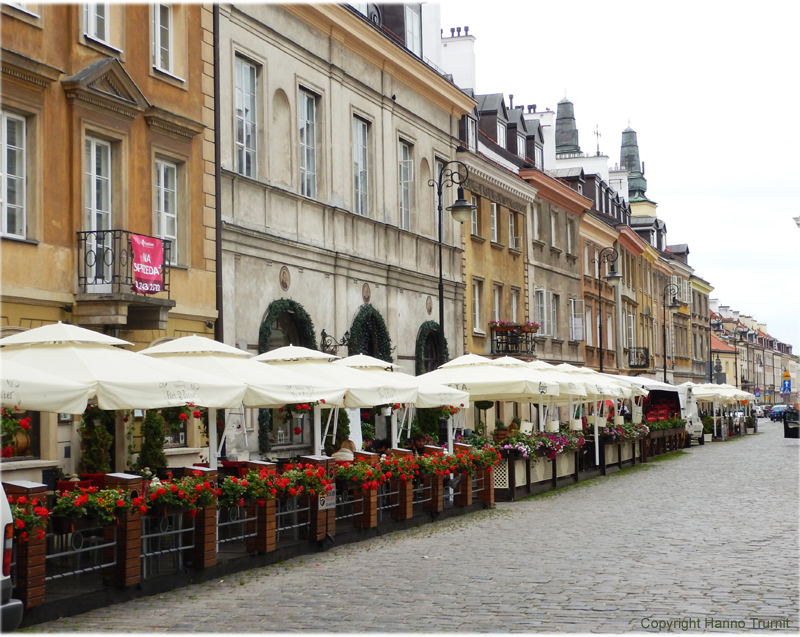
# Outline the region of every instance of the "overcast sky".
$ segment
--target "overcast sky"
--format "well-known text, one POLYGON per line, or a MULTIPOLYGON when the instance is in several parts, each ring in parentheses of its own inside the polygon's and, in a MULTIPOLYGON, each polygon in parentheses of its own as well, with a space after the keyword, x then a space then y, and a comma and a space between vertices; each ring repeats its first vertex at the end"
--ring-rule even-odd
POLYGON ((641 158, 645 163, 649 199, 658 203, 657 215, 666 223, 669 244, 688 243, 689 265, 715 288, 710 296, 767 324, 770 334, 800 350, 800 230, 792 219, 800 215, 800 119, 797 30, 800 19, 800 3, 767 1, 758 3, 686 2, 659 3, 610 1, 604 2, 506 2, 499 4, 469 0, 441 2, 442 29, 466 25, 476 38, 477 92, 513 94, 515 104, 537 104, 538 110, 555 109, 565 94, 573 102, 582 152, 596 151, 595 125, 599 126, 601 152, 609 156, 612 166, 620 161, 621 134, 628 124, 637 132, 641 158))

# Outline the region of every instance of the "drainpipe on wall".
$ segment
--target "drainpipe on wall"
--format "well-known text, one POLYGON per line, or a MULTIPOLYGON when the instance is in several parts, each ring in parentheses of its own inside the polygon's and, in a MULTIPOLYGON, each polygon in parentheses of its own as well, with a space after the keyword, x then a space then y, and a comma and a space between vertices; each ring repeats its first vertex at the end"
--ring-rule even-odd
POLYGON ((221 215, 221 150, 219 141, 220 127, 220 71, 219 48, 219 5, 215 3, 213 7, 213 21, 214 95, 214 137, 215 185, 215 253, 216 269, 215 273, 216 287, 216 306, 218 313, 214 329, 214 339, 220 342, 224 342, 222 256, 221 231, 222 222, 221 215))

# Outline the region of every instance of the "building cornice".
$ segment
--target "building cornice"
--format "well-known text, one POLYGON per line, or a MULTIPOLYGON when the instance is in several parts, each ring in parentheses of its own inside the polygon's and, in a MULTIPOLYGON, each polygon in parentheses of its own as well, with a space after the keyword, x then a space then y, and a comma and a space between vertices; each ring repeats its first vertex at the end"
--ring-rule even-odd
POLYGON ((203 124, 185 117, 155 106, 149 106, 144 113, 144 117, 149 127, 179 138, 190 139, 203 131, 205 127, 203 124))
POLYGON ((475 101, 412 54, 394 43, 368 23, 362 20, 340 4, 284 4, 283 9, 383 71, 415 92, 424 96, 442 110, 456 117, 472 112, 476 105, 475 101))
POLYGON ((28 58, 10 50, 3 48, 0 54, 0 58, 2 61, 2 73, 40 88, 47 88, 52 82, 57 81, 64 72, 61 70, 38 61, 28 58))
POLYGON ((611 246, 619 239, 619 232, 604 223, 600 220, 590 215, 584 215, 581 220, 580 227, 580 234, 596 243, 600 246, 611 246))
POLYGON ((694 275, 691 275, 690 280, 693 288, 705 294, 710 294, 715 288, 705 281, 694 275))
POLYGON ((461 153, 457 156, 469 168, 469 177, 463 186, 468 190, 518 212, 525 213, 527 204, 534 202, 537 194, 536 188, 518 178, 507 174, 476 156, 471 154, 467 155, 461 153))
POLYGON ((520 169, 520 177, 537 188, 540 197, 568 211, 579 215, 592 208, 593 202, 575 191, 564 183, 538 170, 532 169, 520 169))
POLYGON ((641 256, 646 250, 647 245, 636 232, 631 229, 630 227, 623 224, 616 225, 616 227, 620 234, 618 239, 619 243, 635 256, 641 256))

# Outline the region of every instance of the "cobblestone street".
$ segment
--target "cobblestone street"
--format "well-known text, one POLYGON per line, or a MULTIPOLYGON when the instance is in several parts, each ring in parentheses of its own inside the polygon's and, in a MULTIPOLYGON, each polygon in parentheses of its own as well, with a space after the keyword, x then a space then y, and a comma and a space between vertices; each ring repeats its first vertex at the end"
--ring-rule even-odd
MULTIPOLYGON (((784 440, 781 425, 760 420, 761 434, 692 448, 686 454, 519 502, 498 504, 496 509, 344 546, 275 565, 30 628, 34 632, 290 632, 618 632, 656 630, 656 621, 689 622, 689 631, 743 632, 765 626, 798 632, 798 562, 798 440, 784 440)), ((681 625, 671 624, 662 631, 683 632, 681 625)))

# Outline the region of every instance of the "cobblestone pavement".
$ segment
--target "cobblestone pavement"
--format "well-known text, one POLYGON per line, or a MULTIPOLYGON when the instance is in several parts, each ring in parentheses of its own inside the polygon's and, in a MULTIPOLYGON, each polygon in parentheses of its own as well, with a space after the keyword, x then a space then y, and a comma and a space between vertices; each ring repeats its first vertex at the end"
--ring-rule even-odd
POLYGON ((782 437, 782 426, 762 419, 759 435, 695 447, 683 455, 516 503, 499 503, 497 508, 350 545, 155 596, 32 627, 30 631, 127 632, 465 632, 599 632, 656 631, 657 621, 685 622, 662 627, 669 632, 697 631, 742 632, 765 626, 798 633, 798 521, 800 444, 782 437))

